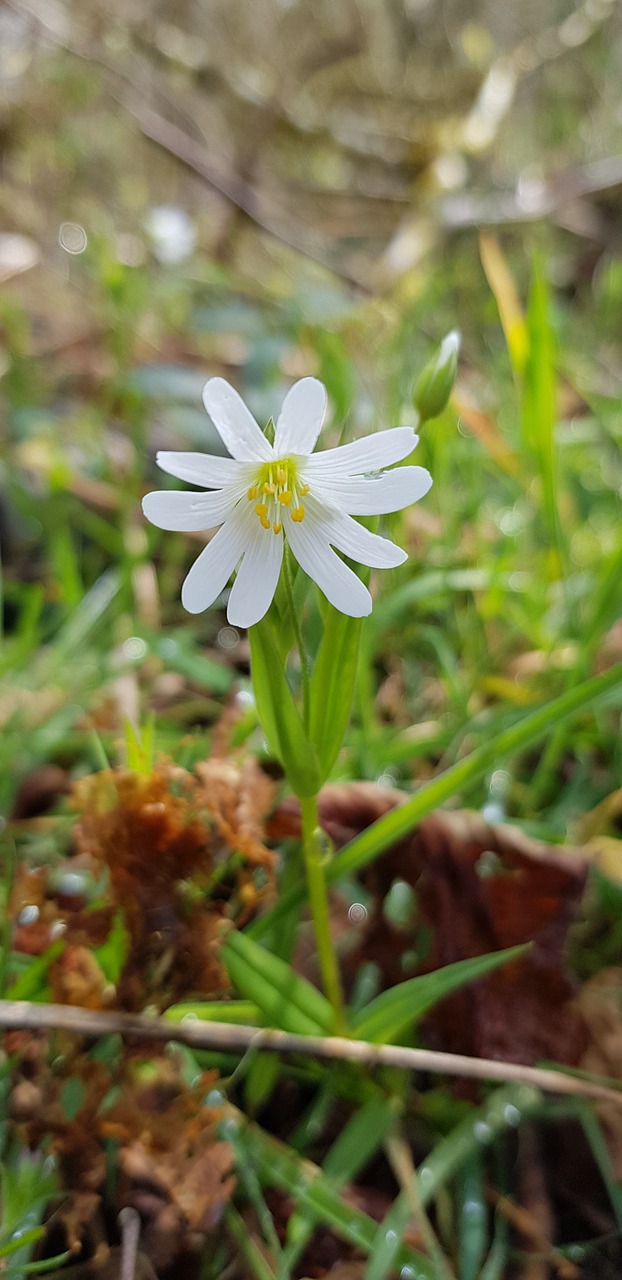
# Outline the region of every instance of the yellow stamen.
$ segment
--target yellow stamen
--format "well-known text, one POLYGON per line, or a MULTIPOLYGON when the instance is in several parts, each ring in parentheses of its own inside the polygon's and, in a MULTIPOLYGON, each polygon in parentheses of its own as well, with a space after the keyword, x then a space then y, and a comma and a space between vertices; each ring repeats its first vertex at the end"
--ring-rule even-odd
POLYGON ((298 507, 293 510, 292 515, 292 520, 298 523, 303 521, 305 515, 305 511, 304 507, 301 503, 298 507))
POLYGON ((277 480, 279 484, 285 484, 287 480, 287 473, 286 469, 282 467, 278 467, 276 473, 277 480))
POLYGON ((282 528, 283 527, 281 522, 276 522, 273 524, 273 528, 274 534, 278 534, 281 532, 282 528))
POLYGON ((264 483, 263 490, 264 494, 271 494, 275 492, 276 486, 272 483, 264 483))
POLYGON ((292 500, 292 493, 290 489, 278 494, 278 501, 284 505, 289 506, 292 500))
POLYGON ((268 506, 264 503, 258 503, 255 507, 255 511, 257 515, 261 518, 267 516, 268 506))
POLYGON ((247 495, 248 499, 251 501, 255 500, 258 496, 259 492, 258 486, 254 485, 248 490, 247 495))
POLYGON ((300 486, 299 492, 301 496, 306 496, 307 493, 308 495, 309 490, 309 486, 308 484, 304 484, 301 488, 300 486))
POLYGON ((260 515, 260 523, 265 530, 271 528, 270 521, 266 515, 260 515))

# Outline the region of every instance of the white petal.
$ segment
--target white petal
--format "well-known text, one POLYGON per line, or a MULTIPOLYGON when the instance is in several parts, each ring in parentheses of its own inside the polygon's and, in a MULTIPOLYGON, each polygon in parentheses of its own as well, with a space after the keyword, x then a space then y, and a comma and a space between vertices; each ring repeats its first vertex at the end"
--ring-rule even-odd
POLYGON ((353 477, 341 479, 336 477, 330 481, 324 477, 313 481, 313 492, 317 497, 331 506, 348 512, 353 515, 365 515, 382 514, 399 510, 410 505, 425 495, 431 486, 432 480, 426 469, 419 467, 404 467, 395 469, 377 477, 353 477))
POLYGON ((294 523, 289 517, 287 521, 287 536, 294 555, 302 568, 317 584, 334 607, 352 617, 368 616, 372 608, 372 601, 369 591, 352 570, 335 554, 317 522, 309 516, 299 523, 294 523))
POLYGON ((183 491, 155 491, 145 496, 142 503, 142 509, 147 519, 158 528, 173 531, 194 531, 207 530, 222 523, 231 513, 237 500, 242 496, 239 490, 230 487, 225 490, 219 490, 203 494, 183 491))
POLYGON ((162 470, 178 479, 206 488, 215 488, 239 482, 241 468, 245 465, 236 460, 197 452, 185 452, 159 451, 156 456, 157 464, 162 470))
POLYGON ((283 534, 264 529, 254 515, 252 533, 230 594, 227 611, 227 619, 233 626, 247 628, 260 621, 272 603, 279 577, 283 554, 283 534))
POLYGON ((222 527, 201 553, 190 570, 183 584, 181 596, 183 606, 191 613, 198 613, 208 608, 223 590, 246 547, 248 540, 247 524, 234 515, 222 527))
POLYGON ((309 477, 335 475, 357 475, 376 471, 402 460, 410 454, 418 443, 418 437, 410 427, 399 427, 383 431, 339 447, 319 452, 305 462, 304 471, 309 477))
POLYGON ((323 424, 327 403, 327 394, 324 386, 318 379, 307 377, 298 381, 291 387, 286 396, 276 424, 274 448, 277 458, 289 453, 307 455, 312 452, 323 424))
POLYGON ((323 527, 331 544, 349 557, 367 566, 378 568, 391 568, 402 564, 408 557, 404 550, 388 539, 373 533, 344 513, 331 512, 323 527))
POLYGON ((203 402, 208 413, 232 457, 241 461, 270 461, 274 456, 271 446, 252 415, 237 392, 224 379, 217 377, 208 381, 203 390, 203 402))

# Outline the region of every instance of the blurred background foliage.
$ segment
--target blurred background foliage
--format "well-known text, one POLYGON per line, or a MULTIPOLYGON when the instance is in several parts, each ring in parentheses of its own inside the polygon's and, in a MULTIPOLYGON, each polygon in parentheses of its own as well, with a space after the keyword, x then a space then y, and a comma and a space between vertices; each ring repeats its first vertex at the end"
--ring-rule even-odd
MULTIPOLYGON (((113 681, 131 714, 142 715, 167 672, 180 678, 173 730, 166 697, 162 741, 177 742, 180 729, 213 717, 229 684, 247 672, 246 644, 214 610, 190 624, 177 601, 180 578, 196 551, 192 540, 145 529, 138 505, 142 492, 160 482, 153 460, 157 447, 221 447, 199 403, 204 377, 223 372, 265 422, 292 378, 314 371, 329 385, 333 437, 413 419, 409 398, 414 380, 440 337, 455 325, 464 333, 460 377, 452 408, 424 434, 419 454, 436 479, 430 500, 406 515, 401 532, 412 556, 404 573, 383 577, 368 637, 346 774, 406 781, 447 761, 523 709, 619 656, 615 580, 619 565, 621 263, 619 255, 621 10, 609 0, 511 5, 413 0, 283 0, 108 4, 5 0, 0 9, 1 279, 4 611, 6 632, 2 702, 7 800, 33 760, 48 758, 113 681), (373 721, 370 701, 379 690, 380 723, 373 721)), ((513 788, 512 810, 526 819, 554 801, 553 830, 566 831, 568 795, 558 793, 565 759, 575 784, 570 810, 577 812, 606 795, 618 747, 586 726, 586 738, 560 736, 537 771, 535 789, 513 788)))

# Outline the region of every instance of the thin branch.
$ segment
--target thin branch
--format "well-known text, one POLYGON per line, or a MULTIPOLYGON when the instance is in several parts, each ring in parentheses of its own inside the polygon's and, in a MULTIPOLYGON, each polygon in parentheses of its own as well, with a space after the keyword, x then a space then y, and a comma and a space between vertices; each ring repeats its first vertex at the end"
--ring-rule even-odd
POLYGON ((230 1052, 258 1051, 299 1054, 322 1060, 343 1060, 362 1063, 369 1067, 388 1066, 482 1080, 491 1080, 522 1084, 553 1093, 594 1098, 622 1106, 622 1091, 556 1070, 435 1051, 391 1045, 380 1045, 338 1037, 304 1036, 275 1029, 195 1021, 174 1022, 168 1019, 114 1012, 96 1012, 76 1007, 3 1000, 0 1004, 0 1027, 9 1030, 58 1030, 95 1037, 117 1033, 127 1039, 162 1043, 174 1041, 196 1049, 230 1052))
POLYGON ((117 1219, 121 1232, 122 1241, 121 1248, 120 1280, 135 1280, 137 1255, 141 1226, 140 1216, 134 1208, 127 1206, 120 1211, 117 1219))

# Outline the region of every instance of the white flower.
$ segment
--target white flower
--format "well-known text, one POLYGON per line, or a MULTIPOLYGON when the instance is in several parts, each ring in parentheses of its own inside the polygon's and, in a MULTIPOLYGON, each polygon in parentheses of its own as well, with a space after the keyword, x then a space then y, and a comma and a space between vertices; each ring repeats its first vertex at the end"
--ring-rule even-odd
POLYGON ((404 467, 385 472, 381 469, 408 457, 418 440, 412 428, 399 427, 312 455, 324 419, 327 397, 323 384, 310 376, 295 383, 286 395, 277 423, 272 446, 235 390, 222 378, 208 380, 203 392, 204 405, 231 456, 224 457, 188 452, 158 452, 157 465, 174 477, 205 488, 207 492, 160 491, 148 494, 143 501, 144 514, 159 528, 176 531, 199 531, 221 526, 190 569, 182 588, 182 603, 189 612, 198 613, 210 606, 223 590, 237 565, 237 574, 228 600, 227 617, 232 626, 249 627, 261 620, 272 602, 280 573, 285 537, 296 560, 338 610, 355 618, 370 613, 373 601, 365 585, 332 548, 370 567, 394 568, 408 557, 392 542, 369 531, 351 517, 398 511, 422 497, 432 484, 430 474, 422 467, 404 467))

